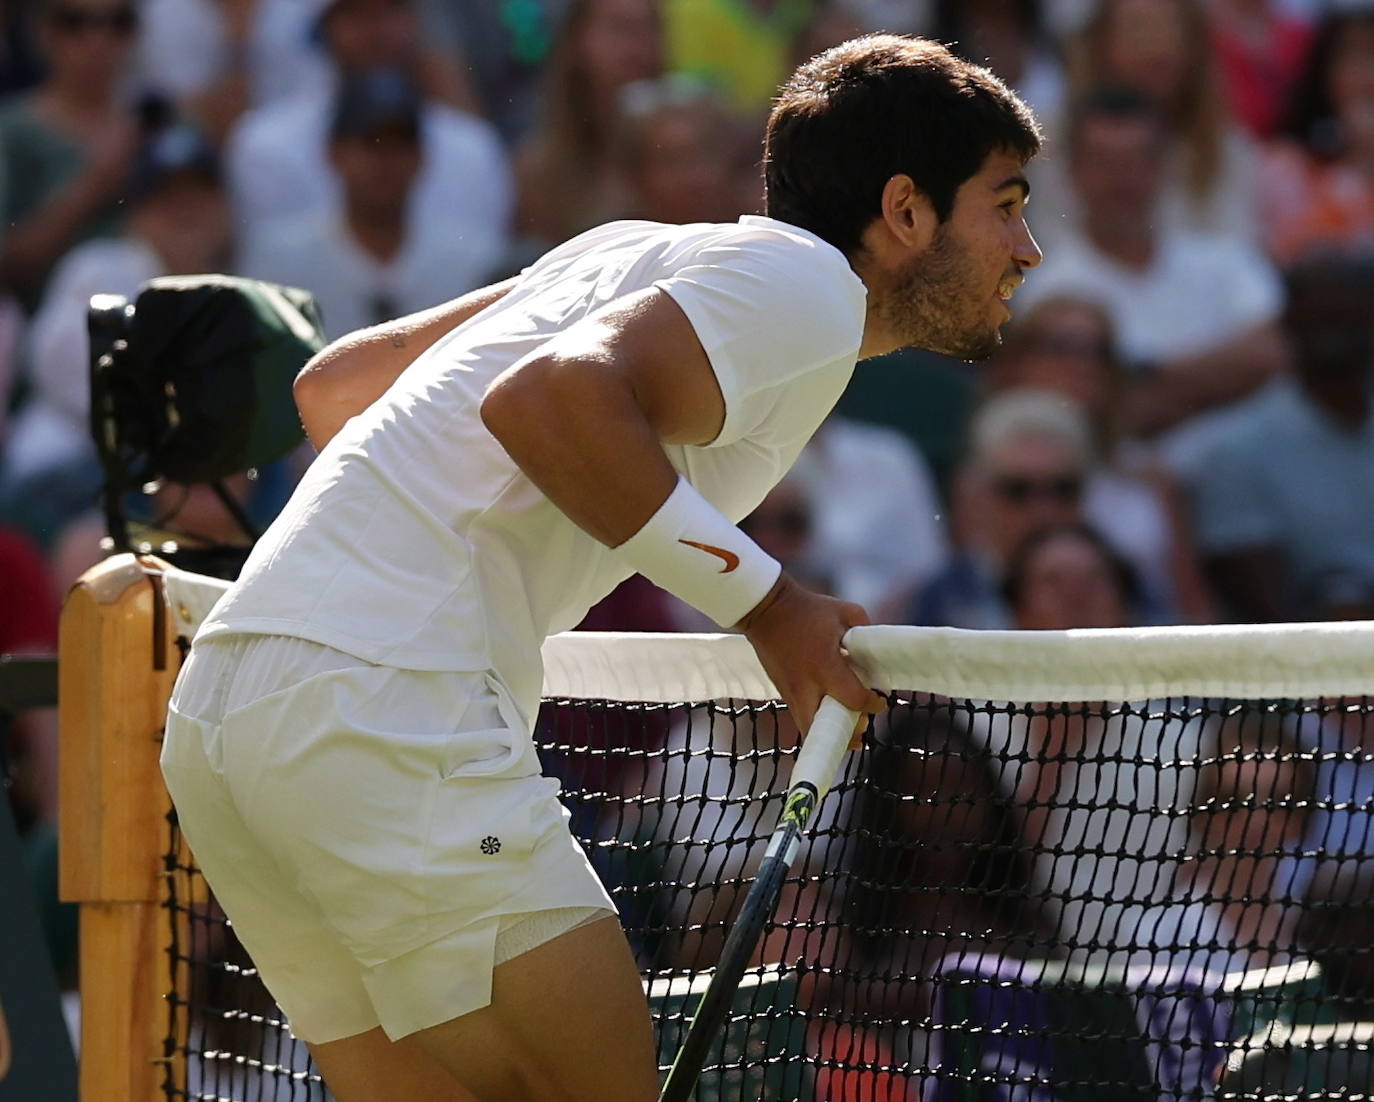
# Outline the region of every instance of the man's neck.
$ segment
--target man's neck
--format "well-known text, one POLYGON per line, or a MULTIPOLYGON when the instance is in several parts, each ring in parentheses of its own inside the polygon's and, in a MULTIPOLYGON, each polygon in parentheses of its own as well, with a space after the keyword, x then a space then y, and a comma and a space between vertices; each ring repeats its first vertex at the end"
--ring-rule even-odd
POLYGON ((1098 251, 1125 267, 1140 270, 1148 269, 1154 261, 1157 249, 1157 241, 1155 235, 1148 225, 1124 226, 1118 223, 1109 227, 1094 224, 1090 219, 1086 226, 1086 234, 1089 240, 1098 251))
POLYGON ((347 209, 345 213, 346 224, 350 234, 358 246, 367 254, 379 263, 386 264, 392 262, 401 251, 405 242, 406 228, 404 214, 400 212, 382 217, 372 214, 364 216, 358 211, 347 209))
POLYGON ((1360 141, 1351 145, 1347 153, 1347 160, 1357 168, 1359 172, 1367 178, 1374 177, 1374 141, 1360 141))
POLYGON ((111 90, 76 84, 63 85, 53 84, 40 93, 49 116, 63 125, 79 130, 96 125, 105 125, 115 106, 115 98, 111 90))
POLYGON ((1370 414, 1370 387, 1368 381, 1355 374, 1334 376, 1302 376, 1299 382, 1309 399, 1316 405, 1333 421, 1352 431, 1360 429, 1367 421, 1370 414))
POLYGON ((887 322, 884 309, 886 288, 888 283, 880 269, 864 251, 860 250, 849 257, 850 265, 866 288, 866 310, 863 334, 857 358, 861 360, 886 354, 904 346, 904 342, 887 322))

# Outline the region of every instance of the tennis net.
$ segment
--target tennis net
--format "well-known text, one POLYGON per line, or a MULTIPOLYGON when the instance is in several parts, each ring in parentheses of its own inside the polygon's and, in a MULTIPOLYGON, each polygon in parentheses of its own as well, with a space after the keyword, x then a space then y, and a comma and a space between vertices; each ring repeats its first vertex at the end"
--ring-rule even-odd
MULTIPOLYGON (((1374 1098, 1367 1001, 1374 993, 1374 624, 1021 633, 873 627, 851 633, 852 656, 889 702, 827 800, 698 1088, 699 1099, 941 1102, 990 1099, 1374 1098)), ((575 831, 615 899, 651 995, 665 1069, 745 894, 779 812, 799 736, 744 639, 736 637, 568 634, 546 644, 546 700, 535 732, 546 771, 560 776, 575 831)), ((164 881, 173 985, 167 996, 167 1098, 321 1100, 326 1092, 201 881, 172 821, 164 881)), ((167 570, 168 615, 186 639, 223 584, 167 570)))

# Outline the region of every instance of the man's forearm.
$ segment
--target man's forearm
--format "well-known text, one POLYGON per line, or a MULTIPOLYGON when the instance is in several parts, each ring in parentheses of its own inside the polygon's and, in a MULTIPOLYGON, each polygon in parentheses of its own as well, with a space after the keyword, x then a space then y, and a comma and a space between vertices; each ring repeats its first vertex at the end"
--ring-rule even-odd
POLYGON ((347 335, 326 347, 306 364, 294 383, 294 396, 308 436, 316 448, 322 448, 350 418, 366 409, 390 387, 410 363, 442 337, 503 297, 516 282, 512 279, 475 291, 437 307, 347 335))
POLYGON ((1274 325, 1266 324, 1250 330, 1203 353, 1177 360, 1162 366, 1165 373, 1176 382, 1184 408, 1180 412, 1185 416, 1243 397, 1282 371, 1285 363, 1285 347, 1283 338, 1274 325))

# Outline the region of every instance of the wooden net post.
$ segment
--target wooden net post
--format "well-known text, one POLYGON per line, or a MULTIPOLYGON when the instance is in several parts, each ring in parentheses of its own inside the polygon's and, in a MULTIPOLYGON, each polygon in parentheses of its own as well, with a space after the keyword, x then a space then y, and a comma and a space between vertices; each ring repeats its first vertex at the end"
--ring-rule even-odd
POLYGON ((150 1102, 161 1097, 175 1055, 163 1051, 171 1013, 164 995, 172 988, 168 914, 161 902, 170 805, 158 763, 166 704, 180 661, 174 630, 170 632, 158 561, 120 554, 89 570, 68 594, 62 613, 59 656, 60 794, 59 824, 61 897, 80 904, 80 985, 82 1004, 80 1095, 83 1102, 150 1102))

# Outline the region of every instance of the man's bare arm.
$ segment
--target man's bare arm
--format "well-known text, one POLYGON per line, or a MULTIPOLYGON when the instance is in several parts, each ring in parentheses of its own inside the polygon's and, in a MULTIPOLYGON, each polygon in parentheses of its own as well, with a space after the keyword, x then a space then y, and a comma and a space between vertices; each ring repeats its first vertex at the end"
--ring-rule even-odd
POLYGON ((1158 373, 1136 398, 1137 428, 1148 434, 1165 431, 1192 415, 1241 398, 1257 389, 1283 370, 1287 362, 1287 350, 1283 336, 1275 323, 1263 323, 1203 352, 1160 364, 1158 373))
MULTIPOLYGON (((641 529, 672 494, 679 477, 664 452, 663 444, 705 445, 717 437, 725 419, 725 403, 709 360, 689 321, 668 294, 652 289, 637 293, 569 328, 502 374, 487 391, 481 411, 485 425, 527 476, 575 523, 610 547, 618 547, 641 529)), ((844 630, 868 620, 860 607, 806 591, 784 574, 773 588, 739 624, 804 730, 824 695, 832 695, 856 710, 879 711, 882 701, 864 688, 839 651, 844 630)))
POLYGON ((579 526, 609 546, 618 546, 642 527, 676 485, 677 474, 663 450, 663 443, 704 444, 714 439, 724 422, 725 404, 708 359, 685 315, 667 293, 652 289, 632 295, 568 328, 505 372, 491 385, 480 408, 484 423, 520 467, 579 526))
POLYGON ((322 448, 350 418, 366 409, 390 387, 408 365, 440 338, 504 296, 516 282, 512 279, 475 291, 434 308, 347 335, 334 342, 313 357, 296 378, 293 391, 307 434, 316 448, 322 448))

